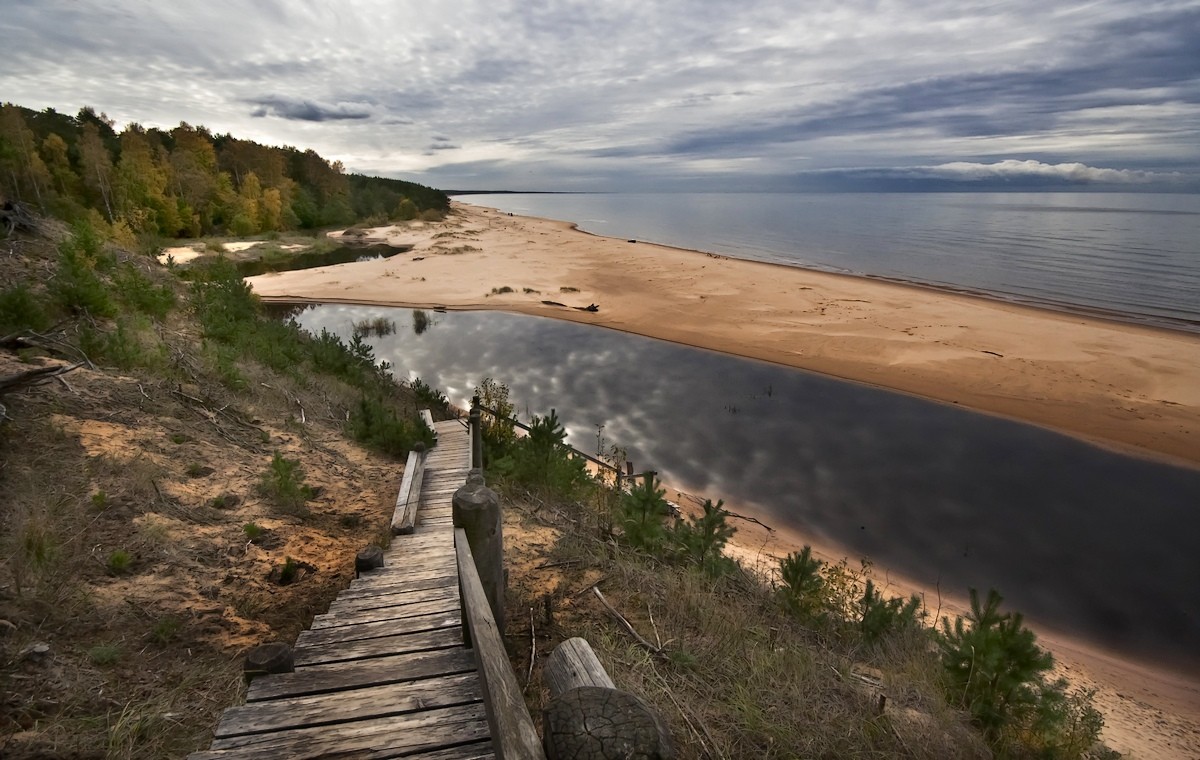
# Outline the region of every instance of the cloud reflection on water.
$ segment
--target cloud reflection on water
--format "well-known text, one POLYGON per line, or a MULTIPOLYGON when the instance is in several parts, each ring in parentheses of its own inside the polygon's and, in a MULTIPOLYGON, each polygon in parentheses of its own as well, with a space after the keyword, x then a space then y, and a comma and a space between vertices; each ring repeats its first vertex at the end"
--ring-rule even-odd
MULTIPOLYGON (((961 593, 968 587, 998 588, 1015 608, 1044 624, 1078 632, 1107 645, 1200 672, 1200 511, 1200 472, 1122 456, 1046 430, 796 370, 577 324, 490 312, 438 314, 422 336, 402 328, 397 334, 371 339, 377 355, 464 403, 480 379, 488 375, 509 386, 518 411, 544 414, 556 407, 576 446, 593 451, 597 425, 604 424, 604 438, 625 447, 638 466, 658 470, 666 480, 692 492, 756 505, 780 522, 836 542, 926 584, 961 593)), ((305 311, 298 319, 308 330, 328 329, 348 337, 353 321, 391 312, 398 326, 411 325, 410 311, 329 305, 305 311)))

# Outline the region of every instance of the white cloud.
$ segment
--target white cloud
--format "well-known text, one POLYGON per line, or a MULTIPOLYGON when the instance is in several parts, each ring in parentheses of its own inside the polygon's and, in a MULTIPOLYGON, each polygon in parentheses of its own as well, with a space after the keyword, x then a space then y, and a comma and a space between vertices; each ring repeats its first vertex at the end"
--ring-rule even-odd
POLYGON ((1076 183, 1143 184, 1184 179, 1184 175, 1177 172, 1160 172, 1092 167, 1078 162, 1051 164, 1033 160, 1021 160, 1009 159, 988 164, 969 162, 952 162, 926 167, 914 167, 913 174, 937 178, 973 181, 1041 178, 1076 183))

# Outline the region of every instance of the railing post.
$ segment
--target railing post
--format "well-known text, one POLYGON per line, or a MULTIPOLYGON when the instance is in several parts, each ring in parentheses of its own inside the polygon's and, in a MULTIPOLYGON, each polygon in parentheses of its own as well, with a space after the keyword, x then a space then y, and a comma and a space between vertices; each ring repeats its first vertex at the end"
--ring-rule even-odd
POLYGON ((472 405, 469 414, 469 419, 471 442, 471 467, 482 469, 483 465, 482 458, 482 440, 480 398, 477 393, 472 399, 472 405))
POLYGON ((465 485, 459 488, 452 497, 452 518, 454 527, 463 529, 477 569, 480 580, 497 625, 500 630, 504 630, 504 578, 502 521, 499 496, 485 485, 481 473, 473 469, 465 485))

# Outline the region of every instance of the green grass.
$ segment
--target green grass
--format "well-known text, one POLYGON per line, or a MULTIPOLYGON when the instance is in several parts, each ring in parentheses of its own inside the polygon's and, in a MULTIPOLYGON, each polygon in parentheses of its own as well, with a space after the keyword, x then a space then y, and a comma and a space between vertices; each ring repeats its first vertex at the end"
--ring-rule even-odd
POLYGON ((122 575, 128 573, 132 568, 134 558, 132 554, 126 550, 122 549, 117 549, 109 553, 106 562, 106 569, 110 575, 122 575))

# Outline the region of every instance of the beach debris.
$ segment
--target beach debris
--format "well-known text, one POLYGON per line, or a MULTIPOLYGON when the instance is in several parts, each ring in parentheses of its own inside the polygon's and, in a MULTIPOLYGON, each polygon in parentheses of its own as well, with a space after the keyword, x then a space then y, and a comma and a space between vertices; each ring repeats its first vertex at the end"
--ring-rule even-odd
POLYGON ((630 239, 626 242, 633 243, 637 243, 637 240, 635 239, 630 239))
POLYGON ((566 304, 550 300, 542 300, 541 303, 545 305, 564 307, 565 309, 566 304))
POLYGON ((1002 358, 1004 357, 1004 355, 993 351, 987 350, 981 350, 981 352, 987 354, 1002 358))
POLYGON ((586 307, 573 307, 577 310, 588 312, 599 312, 599 306, 593 303, 586 307))

